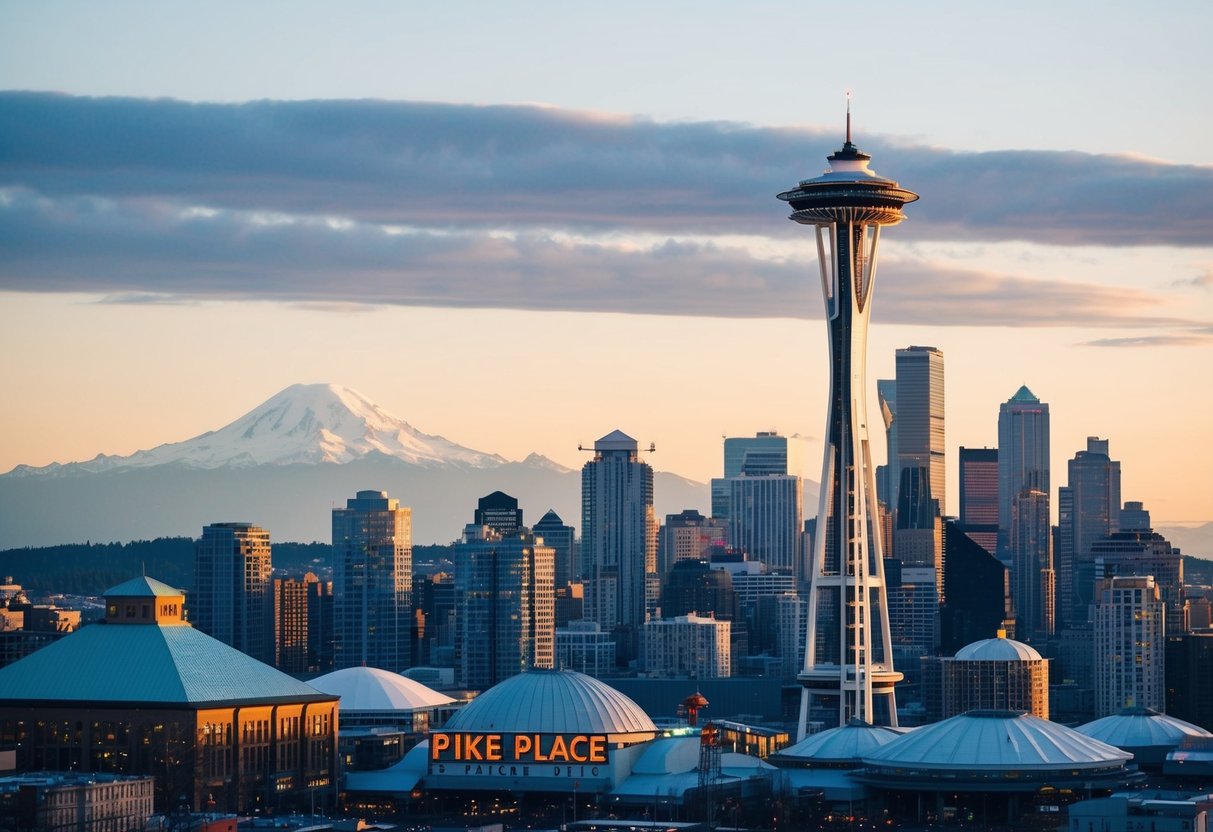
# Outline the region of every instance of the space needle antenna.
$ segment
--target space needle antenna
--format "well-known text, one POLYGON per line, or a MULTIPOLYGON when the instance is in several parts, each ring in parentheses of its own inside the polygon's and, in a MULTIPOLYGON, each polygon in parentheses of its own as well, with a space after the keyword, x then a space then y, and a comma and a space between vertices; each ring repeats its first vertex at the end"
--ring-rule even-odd
POLYGON ((848 146, 852 144, 851 117, 851 90, 846 90, 846 135, 845 142, 848 146))

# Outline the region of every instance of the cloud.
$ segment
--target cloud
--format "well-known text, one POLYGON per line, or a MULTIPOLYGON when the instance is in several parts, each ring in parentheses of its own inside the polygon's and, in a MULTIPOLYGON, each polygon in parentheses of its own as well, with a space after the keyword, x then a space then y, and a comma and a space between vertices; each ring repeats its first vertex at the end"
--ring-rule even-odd
MULTIPOLYGON (((536 230, 415 228, 257 211, 209 210, 162 201, 47 196, 11 187, 0 200, 0 288, 9 290, 101 293, 103 303, 180 303, 207 300, 270 300, 326 311, 368 311, 382 304, 585 311, 733 317, 821 317, 822 307, 814 266, 800 257, 759 257, 741 245, 726 245, 703 238, 658 237, 649 242, 608 234, 587 238, 536 230)), ((874 313, 879 322, 942 325, 1192 328, 1203 323, 1171 314, 1163 298, 1138 289, 992 273, 904 256, 882 256, 874 313)))
MULTIPOLYGON (((629 117, 603 117, 551 108, 370 101, 260 101, 241 104, 200 104, 157 99, 83 98, 37 93, 0 93, 0 183, 59 198, 76 195, 131 202, 165 200, 209 210, 257 211, 270 222, 276 214, 440 229, 486 227, 637 231, 673 234, 751 233, 788 236, 797 233, 773 195, 824 169, 824 157, 839 141, 833 132, 767 128, 720 122, 664 123, 629 117)), ((893 141, 877 136, 860 142, 875 157, 873 166, 923 195, 898 235, 908 240, 1019 240, 1058 245, 1208 245, 1213 216, 1213 168, 1165 163, 1136 157, 1030 151, 966 153, 893 141)))
POLYGON ((1130 336, 1100 339, 1084 342, 1083 346, 1128 348, 1178 346, 1182 347, 1195 346, 1208 346, 1213 345, 1213 327, 1185 332, 1130 336))
POLYGON ((1203 273, 1194 277, 1190 278, 1176 280, 1171 285, 1175 287, 1186 288, 1208 289, 1213 288, 1213 269, 1206 269, 1203 273))

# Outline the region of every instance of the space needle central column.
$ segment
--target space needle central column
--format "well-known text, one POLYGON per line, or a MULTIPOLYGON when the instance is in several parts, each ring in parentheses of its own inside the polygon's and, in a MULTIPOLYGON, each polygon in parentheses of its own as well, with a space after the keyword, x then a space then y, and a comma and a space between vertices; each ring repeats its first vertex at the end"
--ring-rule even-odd
POLYGON ((849 108, 844 146, 828 157, 829 170, 777 196, 792 207, 791 220, 814 227, 828 331, 830 362, 830 387, 819 509, 808 580, 808 632, 803 671, 797 676, 803 688, 797 739, 805 737, 809 720, 822 721, 829 728, 856 719, 873 724, 897 725, 894 685, 903 677, 893 667, 880 531, 869 445, 866 394, 866 344, 881 227, 902 222, 904 205, 919 197, 869 169, 870 157, 851 144, 849 108))

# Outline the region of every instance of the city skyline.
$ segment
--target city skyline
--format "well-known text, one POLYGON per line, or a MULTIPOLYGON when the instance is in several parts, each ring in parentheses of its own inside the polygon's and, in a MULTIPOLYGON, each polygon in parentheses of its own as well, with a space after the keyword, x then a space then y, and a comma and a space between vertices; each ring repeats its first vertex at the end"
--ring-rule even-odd
POLYGON ((519 18, 464 4, 412 14, 374 3, 335 21, 317 5, 224 8, 222 32, 196 12, 117 2, 103 13, 79 3, 0 4, 0 88, 126 99, 4 95, 0 119, 13 144, 0 155, 0 346, 21 358, 0 371, 6 395, 0 470, 131 452, 216 429, 292 382, 328 381, 356 388, 422 430, 517 460, 535 450, 572 469, 585 460, 575 449, 616 426, 659 450, 650 463, 706 483, 720 472, 720 439, 772 429, 806 438, 807 476, 816 480, 827 385, 810 247, 770 202, 790 178, 812 174, 842 137, 843 90, 854 89, 856 142, 923 195, 914 220, 885 243, 869 350, 869 425, 877 424, 875 378, 892 378, 896 349, 929 343, 948 360, 948 514, 957 514, 955 449, 997 445, 997 407, 1024 384, 1051 405, 1053 469, 1098 436, 1109 438, 1123 464, 1124 498, 1144 501, 1159 525, 1213 520, 1213 507, 1186 473, 1213 467, 1213 448, 1198 440, 1213 396, 1199 372, 1213 357, 1213 158, 1202 141, 1213 121, 1200 87, 1213 62, 1197 38, 1213 10, 1181 2, 1149 15, 1117 6, 1096 18, 1043 5, 924 18, 920 11, 880 4, 881 32, 912 32, 914 46, 888 43, 901 67, 840 68, 843 45, 824 41, 790 85, 792 60, 775 48, 790 31, 819 32, 830 20, 779 2, 746 19, 711 3, 691 14, 622 5, 610 19, 554 7, 519 18), (489 353, 528 383, 496 388, 492 421, 466 405, 465 389, 489 353), (55 129, 85 115, 142 139, 134 167, 118 145, 55 129), (249 140, 259 126, 291 151, 274 160, 249 140), (585 383, 632 368, 630 385, 585 383), (443 164, 410 168, 407 149, 443 164), (231 170, 217 170, 216 144, 230 151, 231 170), (82 166, 78 140, 95 150, 82 166), (207 389, 222 376, 224 396, 207 389))

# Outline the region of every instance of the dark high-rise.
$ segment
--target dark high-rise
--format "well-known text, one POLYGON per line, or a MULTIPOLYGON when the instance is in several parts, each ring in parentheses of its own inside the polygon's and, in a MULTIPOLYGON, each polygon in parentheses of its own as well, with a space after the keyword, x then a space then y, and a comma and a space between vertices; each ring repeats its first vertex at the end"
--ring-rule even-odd
POLYGON ((462 540, 455 546, 456 666, 460 683, 472 689, 483 690, 531 667, 549 668, 553 666, 554 638, 553 549, 539 542, 529 530, 521 528, 511 537, 503 536, 491 527, 473 524, 466 527, 462 540))
POLYGON ((1091 551, 1093 545, 1119 529, 1119 517, 1121 496, 1120 463, 1110 459, 1108 440, 1088 436, 1086 450, 1077 452, 1068 463, 1068 485, 1059 488, 1058 550, 1054 557, 1058 575, 1058 610, 1061 626, 1086 622, 1094 594, 1096 579, 1091 551))
POLYGON ((566 525, 554 510, 549 510, 533 527, 534 534, 543 539, 544 544, 552 548, 554 552, 554 585, 558 589, 579 578, 575 562, 576 547, 575 530, 572 526, 566 525))
POLYGON ((997 554, 997 546, 999 515, 999 483, 998 448, 970 448, 960 447, 959 452, 959 519, 958 528, 993 555, 997 554))
POLYGON ((523 525, 523 511, 519 508, 517 499, 500 491, 496 491, 479 499, 477 507, 474 512, 474 524, 491 527, 504 537, 513 536, 523 525))
POLYGON ((206 525, 196 545, 195 588, 190 600, 191 623, 204 633, 265 663, 273 663, 271 617, 271 550, 269 532, 249 523, 228 522, 206 525))

